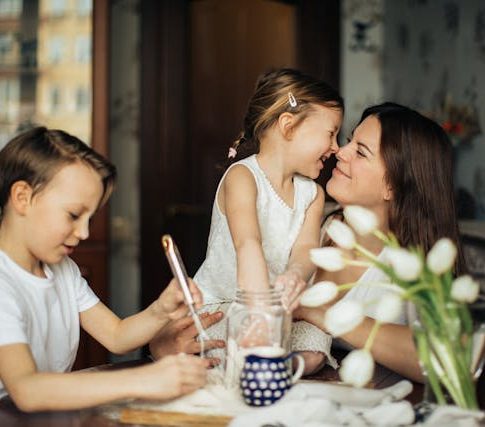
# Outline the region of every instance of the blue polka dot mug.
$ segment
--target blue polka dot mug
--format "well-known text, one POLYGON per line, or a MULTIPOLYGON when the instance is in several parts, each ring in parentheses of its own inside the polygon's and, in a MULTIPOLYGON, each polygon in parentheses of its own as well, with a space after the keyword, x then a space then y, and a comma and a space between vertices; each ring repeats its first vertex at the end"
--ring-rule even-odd
POLYGON ((291 353, 287 355, 283 355, 283 349, 272 347, 255 347, 250 354, 246 355, 240 377, 240 388, 244 401, 251 406, 268 406, 279 400, 292 386, 301 377, 304 367, 304 361, 302 356, 296 353, 291 353), (291 361, 294 357, 298 360, 298 364, 296 372, 292 374, 292 365, 291 361))

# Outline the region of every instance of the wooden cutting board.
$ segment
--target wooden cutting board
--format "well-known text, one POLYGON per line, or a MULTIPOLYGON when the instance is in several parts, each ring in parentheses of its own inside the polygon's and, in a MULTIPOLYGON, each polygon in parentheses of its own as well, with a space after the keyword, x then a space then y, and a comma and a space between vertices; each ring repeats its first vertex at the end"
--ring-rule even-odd
POLYGON ((233 418, 225 416, 193 414, 174 412, 167 412, 133 409, 127 408, 122 410, 120 418, 121 423, 131 424, 150 425, 169 427, 191 427, 195 426, 202 427, 226 427, 233 418))

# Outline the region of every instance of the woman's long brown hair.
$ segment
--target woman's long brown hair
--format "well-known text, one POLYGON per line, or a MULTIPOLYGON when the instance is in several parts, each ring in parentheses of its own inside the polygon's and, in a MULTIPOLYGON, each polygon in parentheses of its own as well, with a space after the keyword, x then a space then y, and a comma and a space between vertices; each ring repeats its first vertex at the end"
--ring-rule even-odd
POLYGON ((381 139, 380 150, 386 169, 386 180, 392 190, 393 195, 389 209, 389 226, 402 246, 420 246, 426 253, 440 237, 448 237, 456 243, 458 250, 458 255, 455 271, 457 275, 465 272, 466 266, 460 242, 454 199, 453 182, 453 161, 452 144, 443 129, 434 121, 409 108, 393 103, 384 103, 366 109, 363 113, 359 124, 368 116, 377 116, 381 126, 381 139))

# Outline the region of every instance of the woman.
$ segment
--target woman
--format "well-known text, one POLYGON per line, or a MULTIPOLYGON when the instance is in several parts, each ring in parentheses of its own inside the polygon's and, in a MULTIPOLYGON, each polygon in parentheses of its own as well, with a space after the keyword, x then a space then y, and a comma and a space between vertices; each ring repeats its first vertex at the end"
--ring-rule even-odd
MULTIPOLYGON (((454 273, 461 274, 465 268, 460 245, 453 196, 452 167, 452 145, 440 125, 410 109, 393 103, 386 103, 365 109, 360 121, 348 143, 336 155, 338 161, 326 188, 328 193, 343 207, 350 205, 361 205, 374 212, 378 216, 380 230, 394 233, 402 246, 419 245, 427 252, 440 237, 450 237, 457 245, 460 251, 454 273)), ((399 324, 386 324, 380 328, 372 348, 372 353, 376 361, 412 380, 421 381, 422 376, 410 326, 413 317, 411 312, 400 320, 399 324)), ((334 273, 318 270, 315 281, 330 280, 338 284, 358 282, 357 286, 339 297, 371 302, 383 293, 382 288, 371 284, 383 280, 382 272, 374 268, 349 267, 334 273)), ((357 328, 341 337, 345 344, 355 348, 362 348, 375 321, 372 317, 372 304, 370 304, 364 321, 357 328)), ((308 321, 325 330, 323 322, 324 314, 329 305, 315 308, 299 308, 296 315, 300 318, 308 321)), ((358 237, 358 242, 376 254, 382 256, 383 247, 382 242, 373 236, 358 237)))

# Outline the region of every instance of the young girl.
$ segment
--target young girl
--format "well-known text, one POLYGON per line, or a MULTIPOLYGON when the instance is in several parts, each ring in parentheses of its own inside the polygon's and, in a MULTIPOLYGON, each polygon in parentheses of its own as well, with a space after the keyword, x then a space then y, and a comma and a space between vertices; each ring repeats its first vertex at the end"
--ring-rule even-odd
MULTIPOLYGON (((68 257, 79 243, 89 236, 89 221, 98 208, 108 199, 113 187, 116 173, 111 164, 78 139, 64 132, 40 127, 21 134, 8 143, 0 154, 0 397, 8 393, 20 409, 27 411, 71 409, 86 407, 124 398, 168 399, 194 390, 204 384, 206 376, 204 361, 190 356, 170 356, 151 364, 129 370, 99 373, 79 372, 69 373, 75 358, 79 341, 79 325, 112 352, 123 353, 145 344, 171 319, 177 319, 186 314, 183 296, 174 280, 158 299, 145 310, 122 321, 99 301, 82 277, 76 264, 68 257)), ((191 284, 195 300, 201 301, 197 288, 191 284)))
MULTIPOLYGON (((223 311, 235 296, 238 286, 245 290, 269 289, 271 285, 284 287, 288 308, 294 308, 297 297, 315 270, 308 256, 308 249, 318 246, 324 202, 324 191, 312 180, 318 177, 327 158, 338 150, 337 137, 342 121, 343 101, 337 92, 325 83, 292 69, 281 69, 261 76, 249 104, 241 136, 229 150, 229 158, 246 158, 231 165, 223 176, 216 193, 206 259, 194 277, 203 292, 206 303, 217 306, 222 303, 223 311)), ((292 348, 304 352, 306 373, 312 372, 323 363, 325 354, 329 357, 330 337, 305 321, 293 325, 292 348)), ((217 338, 224 337, 224 324, 220 323, 212 328, 211 334, 217 338)), ((213 310, 209 304, 204 310, 213 310)))

